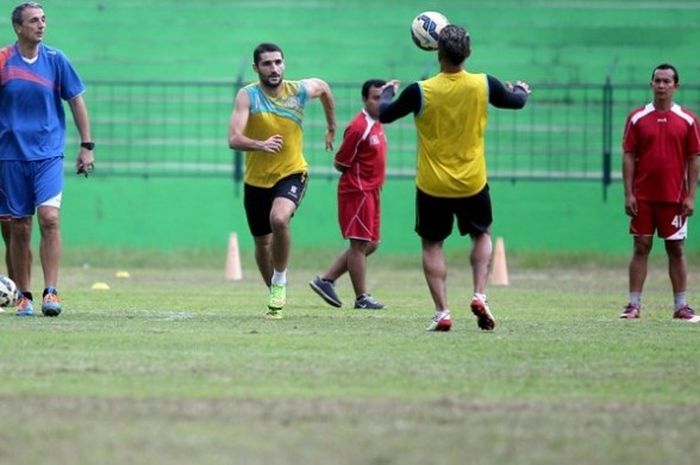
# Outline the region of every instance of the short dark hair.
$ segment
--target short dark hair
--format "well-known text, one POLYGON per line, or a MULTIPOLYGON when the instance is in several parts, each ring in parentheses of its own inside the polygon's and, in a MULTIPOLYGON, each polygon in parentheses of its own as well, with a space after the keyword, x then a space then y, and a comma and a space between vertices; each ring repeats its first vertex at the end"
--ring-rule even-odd
POLYGON ((256 65, 259 63, 261 54, 269 52, 280 52, 280 53, 284 59, 284 54, 280 47, 273 43, 260 43, 254 50, 253 54, 254 64, 256 65))
POLYGON ((446 58, 452 65, 461 65, 470 54, 470 38, 469 34, 463 27, 455 25, 446 25, 440 32, 438 38, 438 49, 442 57, 446 58))
POLYGON ((672 70, 674 74, 674 83, 678 85, 679 79, 679 75, 677 69, 672 65, 668 63, 663 63, 657 66, 656 66, 652 72, 651 79, 653 83, 653 81, 656 70, 672 70))
POLYGON ((23 11, 28 8, 38 8, 43 10, 43 6, 41 4, 34 2, 25 2, 20 4, 15 7, 12 13, 11 19, 13 24, 21 25, 23 21, 23 11))
POLYGON ((378 79, 369 79, 363 83, 361 93, 363 99, 367 99, 369 95, 369 89, 373 87, 381 87, 386 84, 386 81, 378 79))

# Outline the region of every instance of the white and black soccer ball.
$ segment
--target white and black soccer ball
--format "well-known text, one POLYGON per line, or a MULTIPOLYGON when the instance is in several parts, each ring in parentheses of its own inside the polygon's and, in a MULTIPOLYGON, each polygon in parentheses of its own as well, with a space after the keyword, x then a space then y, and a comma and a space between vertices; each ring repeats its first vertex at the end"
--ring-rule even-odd
POLYGON ((0 275, 0 307, 13 307, 18 303, 21 296, 19 291, 16 286, 15 282, 8 277, 0 275))
POLYGON ((449 22, 445 16, 439 12, 429 11, 421 13, 415 17, 411 25, 411 37, 416 46, 423 50, 430 51, 437 50, 438 46, 438 36, 440 32, 449 22))

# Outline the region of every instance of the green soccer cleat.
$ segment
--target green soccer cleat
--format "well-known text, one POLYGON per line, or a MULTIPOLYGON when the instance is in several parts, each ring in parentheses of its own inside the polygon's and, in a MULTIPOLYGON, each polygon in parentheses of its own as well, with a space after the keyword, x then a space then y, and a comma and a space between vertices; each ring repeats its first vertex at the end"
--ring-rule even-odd
POLYGON ((265 315, 266 320, 267 319, 274 320, 279 320, 283 318, 282 311, 280 310, 274 309, 270 309, 265 315))
POLYGON ((268 309, 272 311, 274 310, 278 311, 282 309, 286 303, 286 289, 285 285, 275 284, 270 285, 270 293, 268 303, 268 309))

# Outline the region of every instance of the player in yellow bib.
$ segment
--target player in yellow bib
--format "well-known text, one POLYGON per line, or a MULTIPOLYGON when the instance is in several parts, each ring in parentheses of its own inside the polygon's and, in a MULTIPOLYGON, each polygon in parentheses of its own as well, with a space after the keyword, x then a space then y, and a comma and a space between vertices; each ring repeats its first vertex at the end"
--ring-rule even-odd
POLYGON ((291 242, 290 220, 303 199, 307 178, 307 163, 303 154, 303 122, 305 106, 310 99, 319 98, 324 109, 327 125, 325 140, 326 150, 332 150, 336 126, 334 103, 330 87, 322 80, 315 77, 293 82, 283 79, 285 64, 283 52, 276 44, 262 43, 253 52, 253 68, 260 80, 243 88, 237 94, 230 120, 228 142, 232 149, 246 151, 244 197, 244 203, 249 228, 254 238, 256 262, 262 277, 270 291, 267 317, 280 318, 282 309, 286 302, 286 278, 291 242))
POLYGON ((469 73, 464 68, 464 63, 471 53, 470 36, 463 27, 449 24, 440 31, 438 42, 438 60, 440 64, 440 73, 433 77, 410 85, 392 102, 397 85, 387 85, 383 90, 380 106, 380 121, 387 124, 412 112, 417 130, 416 219, 415 229, 422 241, 422 258, 425 277, 435 305, 435 314, 426 330, 431 331, 448 331, 452 324, 446 293, 447 267, 443 252, 443 242, 451 234, 455 216, 461 236, 469 234, 472 240, 470 259, 473 277, 473 294, 470 306, 481 329, 492 330, 496 324, 487 302, 485 290, 492 247, 490 233, 492 214, 486 170, 484 135, 488 117, 488 104, 501 108, 518 109, 524 107, 530 92, 527 83, 504 84, 490 75, 469 73))

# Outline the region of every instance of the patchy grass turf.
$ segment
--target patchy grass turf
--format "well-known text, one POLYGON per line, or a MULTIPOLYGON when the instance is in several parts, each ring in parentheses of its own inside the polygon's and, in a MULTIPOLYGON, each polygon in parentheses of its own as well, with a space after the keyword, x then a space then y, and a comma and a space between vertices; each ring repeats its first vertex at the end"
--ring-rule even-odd
MULTIPOLYGON (((306 285, 320 269, 292 267, 285 320, 265 321, 265 289, 248 262, 241 282, 224 282, 222 269, 147 268, 130 269, 131 279, 115 279, 115 268, 64 268, 62 290, 66 312, 58 318, 16 318, 8 312, 0 316, 0 417, 0 463, 41 464, 50 456, 56 463, 151 464, 230 463, 261 464, 532 464, 591 463, 692 464, 700 454, 700 407, 695 390, 700 383, 696 359, 700 327, 671 320, 670 287, 663 265, 651 269, 642 320, 629 322, 616 319, 626 297, 626 272, 623 267, 511 268, 511 287, 489 288, 489 298, 499 324, 493 333, 480 332, 466 308, 471 279, 466 265, 452 261, 449 289, 455 324, 451 333, 434 334, 423 331, 433 310, 419 267, 372 260, 370 271, 372 293, 389 305, 386 311, 373 312, 327 307, 306 285), (111 291, 94 291, 89 288, 96 280, 110 283, 111 291)), ((341 299, 351 303, 349 280, 338 282, 341 299)))

